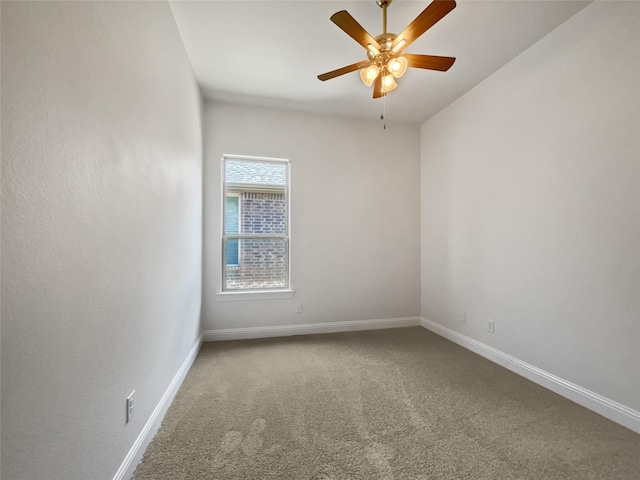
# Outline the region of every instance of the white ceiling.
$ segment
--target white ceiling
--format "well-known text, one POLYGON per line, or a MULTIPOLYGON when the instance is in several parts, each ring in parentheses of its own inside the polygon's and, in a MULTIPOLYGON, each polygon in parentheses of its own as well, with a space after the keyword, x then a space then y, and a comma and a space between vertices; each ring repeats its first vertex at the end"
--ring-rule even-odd
MULTIPOLYGON (((346 10, 374 37, 382 32, 382 11, 373 0, 327 0, 319 1, 297 0, 171 1, 171 7, 204 98, 220 101, 290 109, 354 117, 377 118, 382 110, 382 99, 372 100, 372 87, 366 87, 355 72, 324 82, 318 80, 316 75, 366 59, 366 51, 329 20, 335 11, 346 10)), ((386 101, 387 118, 391 121, 423 122, 454 101, 587 5, 590 1, 568 1, 460 0, 454 10, 407 48, 407 52, 457 57, 456 64, 446 73, 411 68, 398 82, 399 87, 388 95, 386 101)), ((399 34, 431 1, 394 0, 388 11, 388 31, 399 34)))

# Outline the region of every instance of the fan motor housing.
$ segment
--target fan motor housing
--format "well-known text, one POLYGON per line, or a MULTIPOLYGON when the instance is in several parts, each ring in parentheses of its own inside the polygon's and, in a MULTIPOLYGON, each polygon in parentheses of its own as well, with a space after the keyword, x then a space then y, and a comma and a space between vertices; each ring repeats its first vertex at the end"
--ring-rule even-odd
POLYGON ((392 44, 397 35, 393 33, 384 33, 375 37, 376 41, 380 47, 380 54, 376 55, 373 55, 370 50, 367 50, 367 55, 370 61, 374 61, 376 57, 380 56, 382 54, 389 52, 392 44))

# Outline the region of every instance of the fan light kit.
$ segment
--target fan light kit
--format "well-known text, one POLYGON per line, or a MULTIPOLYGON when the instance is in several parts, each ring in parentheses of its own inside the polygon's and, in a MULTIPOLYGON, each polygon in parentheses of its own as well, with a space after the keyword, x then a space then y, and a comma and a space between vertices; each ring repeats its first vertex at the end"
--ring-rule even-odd
POLYGON ((383 33, 374 38, 345 10, 340 11, 331 16, 331 21, 367 50, 368 60, 355 63, 339 69, 319 75, 318 79, 325 81, 354 71, 359 70, 361 79, 366 86, 374 85, 373 98, 381 98, 398 86, 396 80, 404 75, 408 67, 442 71, 446 71, 455 63, 455 58, 427 55, 405 54, 404 50, 413 42, 455 8, 456 2, 452 0, 435 0, 410 24, 398 35, 387 32, 387 9, 393 0, 376 0, 377 5, 383 10, 383 33))

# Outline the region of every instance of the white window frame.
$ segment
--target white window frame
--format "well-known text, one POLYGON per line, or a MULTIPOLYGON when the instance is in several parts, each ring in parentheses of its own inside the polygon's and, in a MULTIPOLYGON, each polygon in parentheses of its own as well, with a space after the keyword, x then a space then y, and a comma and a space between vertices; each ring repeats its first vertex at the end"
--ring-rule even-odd
MULTIPOLYGON (((221 202, 222 206, 221 231, 221 273, 220 277, 221 283, 220 289, 217 295, 219 301, 289 298, 293 297, 294 291, 291 287, 291 179, 291 162, 287 159, 225 154, 221 160, 221 202), (284 235, 260 234, 226 234, 226 216, 225 211, 226 205, 225 196, 227 191, 226 176, 226 160, 237 160, 286 165, 285 205, 286 211, 286 226, 284 235), (244 238, 282 239, 285 243, 285 287, 256 289, 225 289, 226 281, 226 253, 225 248, 226 240, 233 239, 241 240, 244 238)), ((243 223, 239 217, 239 224, 243 223)), ((240 252, 240 240, 239 242, 239 254, 240 252)))

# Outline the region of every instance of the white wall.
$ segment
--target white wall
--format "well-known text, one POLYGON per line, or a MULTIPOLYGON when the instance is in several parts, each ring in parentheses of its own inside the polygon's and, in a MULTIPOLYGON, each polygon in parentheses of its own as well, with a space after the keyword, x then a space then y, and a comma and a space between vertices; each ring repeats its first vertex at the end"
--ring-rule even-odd
POLYGON ((596 2, 583 10, 421 127, 422 316, 631 408, 640 411, 640 228, 639 176, 640 150, 640 5, 636 2, 596 2), (486 319, 495 320, 495 335, 486 331, 486 319), (458 321, 458 315, 467 311, 467 324, 458 321))
POLYGON ((198 337, 201 282, 201 182, 202 178, 201 99, 168 3, 151 2, 2 2, 2 478, 7 480, 100 479, 112 478, 198 337), (137 394, 134 421, 125 425, 125 398, 134 388, 137 394))
POLYGON ((385 131, 378 119, 366 121, 205 102, 204 227, 203 326, 204 330, 409 317, 418 317, 419 308, 419 127, 390 123, 385 131), (220 302, 216 295, 221 286, 221 204, 221 158, 223 154, 286 158, 291 161, 292 197, 291 277, 295 295, 293 299, 229 302, 220 302), (303 313, 297 314, 294 306, 303 303, 303 313))

